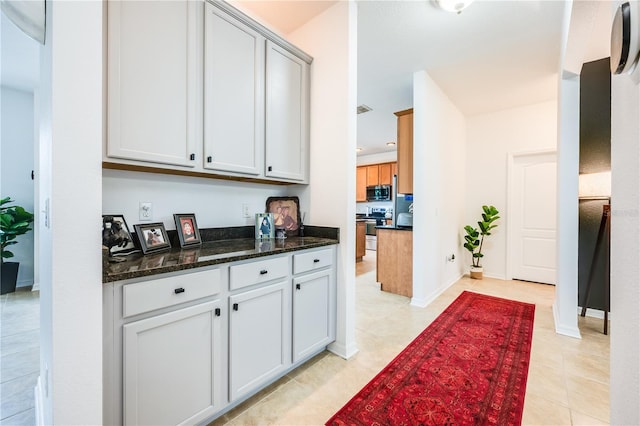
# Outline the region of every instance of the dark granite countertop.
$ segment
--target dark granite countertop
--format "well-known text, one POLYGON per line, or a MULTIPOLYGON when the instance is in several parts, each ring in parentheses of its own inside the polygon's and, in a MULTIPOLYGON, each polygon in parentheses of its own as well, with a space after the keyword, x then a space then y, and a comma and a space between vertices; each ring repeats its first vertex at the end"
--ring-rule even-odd
POLYGON ((391 225, 383 225, 381 226, 376 226, 376 229, 397 230, 400 231, 412 231, 412 227, 408 227, 391 225))
POLYGON ((204 242, 199 246, 181 249, 175 246, 170 250, 144 255, 136 253, 123 257, 124 261, 113 263, 107 261, 106 256, 103 265, 103 283, 143 277, 225 263, 325 246, 339 244, 338 230, 334 228, 312 227, 308 226, 304 237, 289 237, 285 239, 259 240, 243 237, 204 242))

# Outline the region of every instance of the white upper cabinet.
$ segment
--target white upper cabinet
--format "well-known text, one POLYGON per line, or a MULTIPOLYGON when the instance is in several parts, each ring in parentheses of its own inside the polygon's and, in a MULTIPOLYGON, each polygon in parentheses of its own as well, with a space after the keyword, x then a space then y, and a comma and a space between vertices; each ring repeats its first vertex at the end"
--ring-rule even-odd
POLYGON ((197 47, 202 30, 202 3, 195 1, 109 1, 108 9, 108 126, 106 156, 110 158, 134 160, 193 168, 198 162, 198 148, 202 136, 201 109, 201 55, 197 47))
POLYGON ((266 122, 265 175, 270 177, 302 181, 307 180, 308 146, 308 64, 304 61, 271 41, 267 41, 266 66, 266 122))
POLYGON ((231 17, 212 5, 205 4, 205 28, 204 51, 205 70, 204 79, 204 167, 208 169, 254 175, 263 174, 261 160, 263 155, 264 137, 264 70, 265 38, 253 29, 231 17))

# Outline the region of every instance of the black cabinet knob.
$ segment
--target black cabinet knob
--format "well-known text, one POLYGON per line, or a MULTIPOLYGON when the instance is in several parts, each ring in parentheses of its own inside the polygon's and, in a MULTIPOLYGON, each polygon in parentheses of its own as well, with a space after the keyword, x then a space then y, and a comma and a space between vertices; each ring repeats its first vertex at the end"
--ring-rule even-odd
POLYGON ((207 158, 207 162, 210 163, 212 162, 212 156, 208 156, 207 158))
POLYGON ((314 259, 313 262, 315 263, 319 263, 320 261, 320 259, 314 259))
POLYGON ((175 290, 174 288, 174 293, 177 294, 184 293, 185 291, 185 289, 183 288, 176 288, 175 290))
POLYGON ((234 311, 238 311, 238 303, 234 303, 233 305, 233 309, 234 311))
POLYGON ((301 289, 301 285, 300 284, 296 284, 296 290, 300 290, 301 289))
POLYGON ((217 317, 221 316, 221 310, 220 308, 216 308, 215 311, 215 316, 217 317))
POLYGON ((193 161, 195 160, 195 154, 193 153, 191 154, 190 155, 190 160, 193 161))
POLYGON ((264 275, 268 273, 268 270, 261 270, 260 273, 260 275, 264 275))
POLYGON ((272 166, 268 166, 268 170, 270 173, 273 169, 273 167, 272 166))

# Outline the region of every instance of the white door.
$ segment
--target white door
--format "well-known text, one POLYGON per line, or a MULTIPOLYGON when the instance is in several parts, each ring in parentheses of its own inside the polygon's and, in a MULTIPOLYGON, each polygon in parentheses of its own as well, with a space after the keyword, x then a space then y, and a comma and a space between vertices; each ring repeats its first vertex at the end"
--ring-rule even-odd
POLYGON ((293 362, 298 362, 331 342, 333 338, 331 315, 331 276, 332 270, 326 270, 316 273, 307 275, 294 279, 293 302, 293 362))
POLYGON ((511 275, 513 279, 517 279, 551 284, 555 284, 556 270, 556 152, 547 152, 536 154, 514 155, 511 171, 510 197, 511 249, 511 275))

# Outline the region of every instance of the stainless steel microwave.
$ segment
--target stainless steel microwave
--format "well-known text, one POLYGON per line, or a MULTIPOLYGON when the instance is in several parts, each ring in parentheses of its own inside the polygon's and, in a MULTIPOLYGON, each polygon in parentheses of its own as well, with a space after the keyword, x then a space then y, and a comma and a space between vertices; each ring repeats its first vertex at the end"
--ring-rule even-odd
POLYGON ((368 186, 366 189, 367 197, 367 201, 391 201, 391 185, 378 185, 376 186, 368 186))

